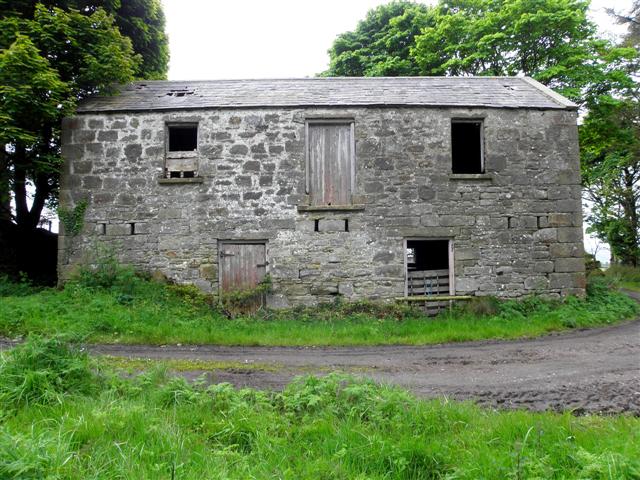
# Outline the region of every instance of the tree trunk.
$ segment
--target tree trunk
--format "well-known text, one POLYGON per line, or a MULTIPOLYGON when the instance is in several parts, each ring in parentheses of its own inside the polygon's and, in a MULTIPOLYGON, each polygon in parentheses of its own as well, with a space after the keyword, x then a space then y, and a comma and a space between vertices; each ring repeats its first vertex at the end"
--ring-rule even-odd
POLYGON ((13 186, 16 211, 15 219, 18 226, 28 230, 29 220, 29 212, 27 200, 27 190, 26 186, 27 180, 27 172, 26 149, 24 145, 18 144, 15 147, 14 178, 14 186, 13 186))
POLYGON ((621 259, 623 264, 637 267, 639 262, 638 253, 640 242, 638 236, 639 219, 638 212, 638 207, 634 193, 634 175, 628 169, 624 169, 624 191, 622 192, 621 205, 624 212, 624 218, 627 219, 629 231, 625 250, 628 254, 621 259))
POLYGON ((9 164, 6 151, 2 147, 0 150, 0 222, 6 221, 10 221, 11 217, 11 211, 10 204, 11 196, 9 164))

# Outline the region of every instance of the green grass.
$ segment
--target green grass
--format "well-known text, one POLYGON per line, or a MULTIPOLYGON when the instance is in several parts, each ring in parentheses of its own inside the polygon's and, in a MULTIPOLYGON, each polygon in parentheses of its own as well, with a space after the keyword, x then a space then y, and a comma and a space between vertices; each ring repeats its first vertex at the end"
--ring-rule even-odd
POLYGON ((534 297, 520 302, 513 301, 501 302, 486 299, 473 302, 464 309, 446 313, 436 318, 425 317, 418 311, 399 305, 383 306, 367 303, 347 303, 326 305, 311 309, 296 309, 274 312, 265 312, 255 317, 228 318, 206 303, 206 299, 190 288, 166 286, 134 278, 125 288, 86 287, 78 283, 68 284, 64 290, 46 289, 30 293, 19 286, 17 295, 6 285, 0 303, 0 335, 14 338, 31 333, 47 335, 72 334, 90 342, 163 344, 168 343, 238 345, 365 345, 388 344, 426 344, 500 338, 530 337, 567 329, 607 325, 638 314, 638 305, 623 295, 609 289, 601 282, 591 288, 587 299, 569 298, 562 302, 546 302, 534 297))
POLYGON ((623 281, 621 282, 620 283, 620 287, 624 289, 631 290, 636 292, 640 292, 640 282, 627 282, 623 281))
POLYGON ((640 292, 640 267, 623 266, 619 265, 613 265, 606 270, 604 274, 607 279, 625 289, 640 292))
POLYGON ((166 359, 160 360, 144 358, 130 358, 111 356, 102 356, 99 361, 105 365, 123 370, 129 373, 135 373, 140 371, 158 368, 169 371, 176 372, 187 372, 191 371, 206 372, 213 372, 223 370, 244 371, 277 372, 283 369, 283 365, 276 363, 263 363, 255 362, 249 363, 234 361, 222 361, 191 359, 166 359))
POLYGON ((134 378, 118 377, 82 353, 55 340, 34 339, 8 353, 0 361, 0 378, 11 379, 0 384, 0 479, 247 479, 251 478, 326 479, 640 479, 640 419, 628 416, 607 417, 549 413, 501 412, 445 400, 423 401, 402 390, 339 375, 300 378, 279 394, 221 385, 190 384, 156 369, 134 378), (13 373, 22 372, 31 382, 21 382, 13 373))

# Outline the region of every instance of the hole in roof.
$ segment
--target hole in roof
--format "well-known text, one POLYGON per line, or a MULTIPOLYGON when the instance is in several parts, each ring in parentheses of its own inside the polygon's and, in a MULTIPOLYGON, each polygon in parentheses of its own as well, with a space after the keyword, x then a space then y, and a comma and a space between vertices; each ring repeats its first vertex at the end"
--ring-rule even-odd
POLYGON ((180 89, 172 89, 166 93, 166 96, 181 97, 194 94, 194 90, 180 89))
POLYGON ((509 90, 513 91, 516 89, 513 86, 509 85, 503 85, 504 87, 505 88, 509 90))

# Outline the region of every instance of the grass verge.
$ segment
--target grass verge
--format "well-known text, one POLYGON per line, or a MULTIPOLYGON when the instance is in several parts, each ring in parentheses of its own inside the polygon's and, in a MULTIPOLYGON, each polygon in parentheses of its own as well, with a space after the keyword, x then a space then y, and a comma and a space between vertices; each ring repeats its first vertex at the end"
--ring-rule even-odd
POLYGON ((480 299, 463 308, 442 314, 435 318, 425 317, 419 310, 397 305, 382 306, 369 303, 341 303, 320 306, 312 309, 295 309, 275 312, 267 311, 258 316, 229 319, 207 303, 207 299, 192 288, 161 285, 132 277, 125 288, 107 288, 71 283, 64 290, 48 289, 32 292, 19 287, 17 295, 5 286, 5 295, 0 302, 0 335, 14 338, 31 333, 47 335, 72 334, 90 342, 163 344, 168 343, 236 345, 282 345, 287 346, 328 345, 428 344, 488 339, 504 339, 536 336, 561 330, 605 325, 638 315, 638 304, 621 294, 609 289, 603 281, 592 284, 586 299, 568 298, 563 301, 544 301, 535 297, 520 301, 499 302, 489 299, 480 299))
POLYGON ((206 385, 168 376, 156 369, 131 379, 116 375, 78 350, 54 340, 33 339, 7 353, 0 360, 0 378, 14 378, 13 372, 21 372, 32 382, 5 381, 0 387, 0 479, 60 479, 75 478, 126 479, 279 478, 304 479, 494 479, 547 478, 632 479, 640 477, 640 419, 632 417, 575 416, 553 413, 501 412, 447 400, 423 401, 402 390, 334 374, 322 378, 302 377, 279 393, 234 388, 227 384, 206 385))

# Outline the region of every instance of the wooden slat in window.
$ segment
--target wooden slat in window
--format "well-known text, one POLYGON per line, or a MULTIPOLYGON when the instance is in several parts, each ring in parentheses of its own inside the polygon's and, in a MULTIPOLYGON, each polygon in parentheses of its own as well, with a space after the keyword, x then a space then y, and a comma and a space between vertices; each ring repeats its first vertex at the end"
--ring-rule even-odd
POLYGON ((309 177, 311 201, 312 205, 346 205, 351 203, 352 168, 353 164, 352 128, 350 123, 338 124, 323 123, 319 124, 309 124, 308 152, 310 173, 309 177))

